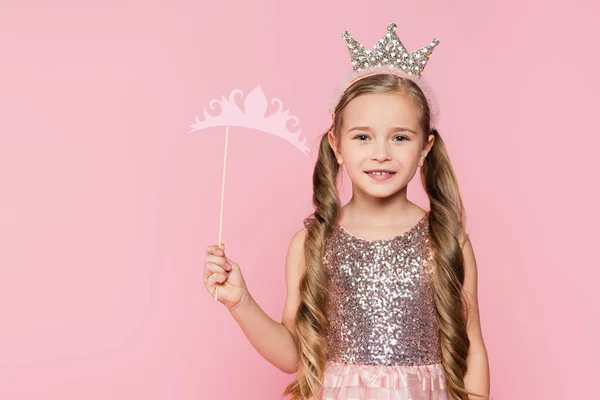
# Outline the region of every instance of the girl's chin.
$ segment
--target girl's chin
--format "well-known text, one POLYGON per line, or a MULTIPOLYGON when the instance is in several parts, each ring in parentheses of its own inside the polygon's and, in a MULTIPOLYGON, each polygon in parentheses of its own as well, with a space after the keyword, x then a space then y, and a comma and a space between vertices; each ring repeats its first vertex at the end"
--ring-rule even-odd
POLYGON ((389 185, 385 187, 383 185, 378 187, 374 187, 370 185, 367 187, 362 186, 361 191, 367 195, 376 198, 386 198, 394 195, 400 192, 403 189, 395 185, 389 185))

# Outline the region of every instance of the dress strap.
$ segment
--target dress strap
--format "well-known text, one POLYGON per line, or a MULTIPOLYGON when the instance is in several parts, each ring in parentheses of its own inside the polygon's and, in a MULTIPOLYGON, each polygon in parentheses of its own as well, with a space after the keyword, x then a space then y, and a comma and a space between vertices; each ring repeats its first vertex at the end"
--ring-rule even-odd
POLYGON ((310 224, 311 217, 308 217, 303 220, 303 224, 305 231, 308 231, 308 227, 310 224))

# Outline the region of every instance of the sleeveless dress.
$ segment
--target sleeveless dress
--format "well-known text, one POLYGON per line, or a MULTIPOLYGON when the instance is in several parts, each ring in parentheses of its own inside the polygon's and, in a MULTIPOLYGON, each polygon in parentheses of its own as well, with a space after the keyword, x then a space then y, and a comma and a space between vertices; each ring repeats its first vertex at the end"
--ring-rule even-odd
MULTIPOLYGON (((321 400, 447 400, 446 381, 441 361, 436 312, 432 288, 433 258, 429 249, 428 211, 417 224, 407 231, 393 238, 378 240, 367 240, 354 236, 337 223, 326 243, 323 260, 329 283, 329 294, 326 312, 328 323, 326 331, 327 359, 321 394, 321 400)), ((303 223, 306 229, 310 221, 308 217, 303 223)))

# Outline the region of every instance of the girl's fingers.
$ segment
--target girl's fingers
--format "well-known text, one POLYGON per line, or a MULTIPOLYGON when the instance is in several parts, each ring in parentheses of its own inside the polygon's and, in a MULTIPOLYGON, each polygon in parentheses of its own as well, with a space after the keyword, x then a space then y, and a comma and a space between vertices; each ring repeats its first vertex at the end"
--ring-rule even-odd
POLYGON ((208 287, 210 288, 215 284, 222 284, 227 280, 227 276, 225 274, 219 273, 214 273, 209 276, 207 283, 208 283, 208 287))
POLYGON ((208 262, 224 267, 227 263, 227 258, 223 257, 216 256, 212 255, 207 255, 205 260, 208 262))
POLYGON ((206 266, 204 274, 205 278, 207 278, 212 274, 216 273, 220 273, 226 275, 228 275, 227 271, 223 268, 222 267, 215 264, 210 263, 206 263, 206 266))
POLYGON ((224 256, 224 244, 222 244, 222 247, 220 247, 216 245, 211 245, 207 247, 206 251, 207 255, 224 256))
POLYGON ((207 263, 211 263, 219 266, 223 268, 228 271, 231 270, 231 266, 227 258, 222 257, 210 256, 210 255, 206 257, 206 261, 207 263))
POLYGON ((221 273, 217 273, 213 274, 215 281, 216 282, 220 284, 224 283, 227 279, 227 277, 225 274, 221 273))

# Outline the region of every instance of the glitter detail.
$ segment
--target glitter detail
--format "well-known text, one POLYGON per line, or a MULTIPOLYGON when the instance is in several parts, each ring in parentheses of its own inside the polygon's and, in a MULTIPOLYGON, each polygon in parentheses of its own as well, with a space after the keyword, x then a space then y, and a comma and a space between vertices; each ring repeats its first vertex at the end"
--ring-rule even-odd
POLYGON ((342 36, 346 41, 351 59, 353 69, 359 71, 364 68, 368 68, 372 66, 380 66, 388 65, 403 71, 410 75, 420 76, 428 61, 435 47, 439 44, 439 40, 435 37, 430 43, 419 49, 411 53, 408 52, 397 35, 396 32, 397 25, 394 23, 389 23, 387 27, 387 33, 376 43, 372 49, 367 49, 350 35, 348 31, 344 31, 342 36))
MULTIPOLYGON (((329 297, 326 313, 328 321, 327 331, 328 361, 346 363, 376 365, 420 365, 440 363, 441 359, 435 304, 432 291, 433 259, 430 249, 428 219, 429 211, 419 222, 406 232, 389 239, 371 240, 362 239, 346 231, 339 223, 335 225, 325 247, 324 259, 329 281, 329 297)), ((308 218, 303 224, 308 227, 308 218)))

